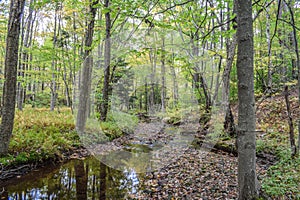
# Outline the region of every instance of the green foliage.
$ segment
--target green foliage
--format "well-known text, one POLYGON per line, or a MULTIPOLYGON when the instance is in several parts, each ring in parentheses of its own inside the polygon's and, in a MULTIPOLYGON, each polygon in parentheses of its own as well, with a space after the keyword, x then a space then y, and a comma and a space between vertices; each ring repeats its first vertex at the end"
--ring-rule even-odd
POLYGON ((73 117, 69 109, 62 109, 60 113, 56 112, 51 112, 45 109, 31 108, 25 108, 23 112, 16 112, 15 124, 12 138, 10 143, 8 156, 1 158, 1 162, 3 165, 20 164, 45 160, 50 158, 54 159, 62 157, 62 153, 69 151, 81 145, 77 134, 74 130, 75 127, 73 117))
POLYGON ((105 122, 101 122, 100 125, 102 130, 109 139, 112 140, 121 136, 125 133, 126 134, 134 133, 133 132, 138 123, 138 118, 134 115, 129 114, 122 112, 112 111, 114 112, 109 113, 108 116, 108 120, 105 122))
POLYGON ((119 126, 114 122, 110 121, 106 121, 108 122, 101 122, 100 127, 101 125, 101 128, 104 133, 109 139, 110 140, 112 140, 119 137, 123 135, 123 133, 119 126))
MULTIPOLYGON (((280 199, 299 199, 300 197, 300 184, 299 186, 300 178, 300 158, 292 159, 288 156, 284 156, 286 157, 280 161, 275 165, 271 167, 268 171, 268 177, 264 179, 263 180, 262 184, 262 188, 273 200, 273 198, 280 199)), ((290 156, 290 153, 286 154, 290 156)))
POLYGON ((50 95, 51 97, 50 93, 46 92, 44 93, 38 93, 34 94, 34 100, 31 98, 27 99, 27 102, 25 102, 29 104, 33 107, 42 108, 42 107, 46 107, 50 105, 50 95))

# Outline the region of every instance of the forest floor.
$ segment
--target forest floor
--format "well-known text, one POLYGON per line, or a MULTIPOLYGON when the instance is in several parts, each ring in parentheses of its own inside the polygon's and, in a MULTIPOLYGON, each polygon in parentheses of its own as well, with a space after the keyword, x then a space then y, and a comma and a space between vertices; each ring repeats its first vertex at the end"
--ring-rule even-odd
MULTIPOLYGON (((130 197, 134 199, 237 199, 237 158, 235 154, 212 148, 190 143, 190 145, 176 145, 172 148, 166 148, 169 150, 160 150, 160 162, 164 162, 159 169, 146 173, 146 178, 139 181, 141 190, 130 197)), ((170 140, 170 135, 164 133, 167 128, 160 123, 149 123, 145 124, 140 124, 137 133, 132 135, 123 137, 115 140, 106 146, 109 150, 113 145, 115 149, 122 149, 124 145, 141 143, 142 144, 163 143, 170 140), (147 133, 142 136, 138 134, 140 132, 147 133)), ((257 164, 258 179, 261 180, 266 176, 267 170, 273 163, 267 162, 259 158, 257 164)), ((181 133, 186 132, 183 130, 190 130, 186 133, 192 133, 191 127, 197 127, 190 124, 184 124, 181 128, 181 133)), ((100 145, 95 151, 105 151, 104 146, 100 145)), ((171 140, 179 140, 175 138, 171 140)))
MULTIPOLYGON (((235 153, 228 151, 228 148, 206 152, 201 149, 191 146, 176 160, 169 165, 154 173, 147 174, 147 179, 142 182, 145 189, 140 191, 136 197, 142 199, 237 199, 237 158, 235 153)), ((290 159, 289 142, 289 132, 287 111, 283 93, 267 98, 261 98, 257 100, 257 132, 257 174, 259 182, 265 184, 263 189, 260 183, 261 194, 267 199, 300 199, 300 183, 300 175, 299 159, 290 159)), ((294 127, 296 127, 296 121, 300 116, 300 112, 297 98, 297 94, 294 90, 290 92, 289 100, 291 104, 291 112, 294 123, 294 127)), ((234 111, 235 119, 237 119, 237 106, 234 106, 234 111)), ((224 142, 234 146, 234 139, 224 142)), ((218 148, 218 144, 214 147, 218 148)))
MULTIPOLYGON (((141 190, 131 197, 137 199, 237 199, 237 159, 235 149, 231 150, 234 146, 235 139, 225 137, 223 143, 227 144, 227 148, 219 148, 217 144, 214 148, 198 148, 199 144, 184 145, 176 150, 176 146, 168 146, 164 152, 165 158, 168 163, 156 171, 146 173, 146 179, 140 180, 141 190)), ((300 159, 296 162, 291 161, 289 157, 289 131, 286 108, 283 94, 277 94, 272 97, 257 99, 257 127, 258 131, 257 138, 257 173, 259 182, 264 183, 262 190, 267 193, 270 199, 295 199, 300 198, 300 176, 300 159), (269 167, 272 165, 278 165, 278 167, 269 167), (266 179, 271 180, 266 183, 266 179)), ((79 143, 78 139, 72 131, 74 127, 71 115, 57 117, 53 114, 53 119, 49 120, 51 113, 41 114, 35 111, 24 115, 29 117, 30 121, 23 119, 22 115, 17 114, 17 129, 11 145, 14 153, 13 162, 18 164, 5 164, 6 158, 1 159, 0 178, 5 179, 6 175, 19 176, 37 167, 33 163, 48 164, 39 162, 44 160, 43 155, 53 161, 53 156, 63 158, 67 160, 90 155, 79 143), (58 133, 51 137, 49 132, 45 132, 45 127, 50 127, 49 131, 58 133), (16 139, 19 133, 25 141, 20 142, 16 139), (32 156, 31 152, 38 152, 37 157, 30 160, 32 156), (35 138, 34 132, 39 133, 39 138, 35 138), (69 126, 62 128, 66 122, 69 126), (51 149, 51 152, 46 152, 45 149, 51 149), (64 134, 58 134, 64 129, 64 134), (36 128, 41 126, 41 130, 36 128), (23 130, 32 130, 27 132, 23 130)), ((166 134, 166 129, 170 127, 165 123, 158 123, 140 123, 136 129, 135 134, 120 137, 107 144, 108 148, 121 149, 131 144, 165 144, 170 140, 171 134, 166 134)), ((296 131, 297 127, 295 121, 300 117, 300 113, 296 91, 291 91, 290 95, 291 109, 296 131)), ((182 133, 191 131, 195 132, 195 124, 187 123, 183 129, 182 133)), ((105 145, 99 145, 96 150, 101 151, 105 150, 105 145)), ((236 105, 233 109, 236 120, 237 112, 236 105)))

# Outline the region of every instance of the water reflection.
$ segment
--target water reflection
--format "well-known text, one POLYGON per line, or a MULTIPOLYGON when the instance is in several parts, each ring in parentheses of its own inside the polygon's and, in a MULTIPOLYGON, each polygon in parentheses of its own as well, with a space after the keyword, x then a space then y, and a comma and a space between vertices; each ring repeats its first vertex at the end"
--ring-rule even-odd
POLYGON ((3 184, 2 188, 1 199, 27 200, 34 199, 45 199, 49 200, 56 199, 67 199, 65 200, 74 199, 82 200, 91 199, 97 199, 101 200, 108 199, 125 199, 130 198, 131 195, 139 191, 139 180, 143 178, 143 174, 137 174, 134 170, 128 169, 120 171, 110 168, 103 164, 98 160, 93 158, 89 158, 84 160, 73 160, 59 167, 43 169, 7 183, 3 184))

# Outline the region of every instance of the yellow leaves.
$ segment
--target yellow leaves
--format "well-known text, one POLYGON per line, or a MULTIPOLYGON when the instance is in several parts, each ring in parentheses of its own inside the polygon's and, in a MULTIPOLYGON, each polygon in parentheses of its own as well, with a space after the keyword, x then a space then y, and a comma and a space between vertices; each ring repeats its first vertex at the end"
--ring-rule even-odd
POLYGON ((288 86, 293 86, 297 85, 298 81, 297 80, 293 80, 288 82, 285 84, 288 86))
POLYGON ((182 6, 176 6, 175 9, 176 11, 181 12, 183 10, 182 6))

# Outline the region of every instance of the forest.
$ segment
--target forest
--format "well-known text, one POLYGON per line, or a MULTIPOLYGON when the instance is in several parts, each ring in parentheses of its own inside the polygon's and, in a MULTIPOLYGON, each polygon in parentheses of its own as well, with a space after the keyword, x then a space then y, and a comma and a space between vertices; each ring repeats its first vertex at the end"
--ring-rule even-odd
POLYGON ((300 30, 300 0, 152 0, 54 0, 1 0, 0 6, 0 199, 237 199, 241 200, 258 199, 300 199, 300 108, 300 58, 298 45, 300 30))

